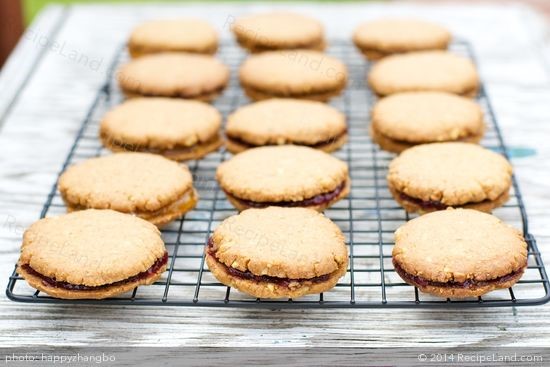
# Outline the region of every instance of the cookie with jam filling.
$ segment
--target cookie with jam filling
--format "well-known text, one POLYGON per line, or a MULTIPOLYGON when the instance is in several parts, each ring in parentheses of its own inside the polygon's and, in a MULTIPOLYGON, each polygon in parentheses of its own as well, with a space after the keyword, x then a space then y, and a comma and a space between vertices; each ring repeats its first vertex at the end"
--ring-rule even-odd
POLYGON ((263 298, 295 298, 306 295, 324 292, 334 287, 338 281, 347 272, 348 254, 343 233, 330 219, 312 209, 270 207, 262 209, 248 209, 223 221, 210 238, 205 250, 206 262, 211 272, 221 283, 253 296, 263 298))
POLYGON ((215 175, 228 200, 239 210, 250 208, 264 208, 270 206, 293 207, 302 207, 322 211, 343 198, 349 193, 351 184, 346 163, 322 151, 305 146, 284 145, 280 146, 269 146, 250 149, 236 155, 219 166, 215 175))
POLYGON ((158 155, 146 153, 117 153, 112 155, 89 159, 71 166, 61 175, 58 185, 59 190, 69 212, 87 209, 110 209, 142 218, 160 227, 182 216, 195 207, 199 197, 193 186, 192 175, 187 167, 158 155))
POLYGON ((90 209, 60 216, 41 219, 30 226, 24 234, 20 257, 17 266, 17 272, 33 287, 53 297, 67 299, 100 299, 112 297, 132 290, 138 286, 152 284, 160 278, 167 266, 168 255, 158 229, 150 223, 137 217, 108 210, 98 210, 90 209))
POLYGON ((393 265, 398 275, 407 283, 417 287, 421 291, 440 297, 461 298, 480 296, 496 289, 505 289, 513 286, 522 276, 527 266, 527 244, 519 231, 507 225, 493 215, 470 209, 449 209, 427 214, 409 221, 395 232, 395 245, 392 252, 393 265))

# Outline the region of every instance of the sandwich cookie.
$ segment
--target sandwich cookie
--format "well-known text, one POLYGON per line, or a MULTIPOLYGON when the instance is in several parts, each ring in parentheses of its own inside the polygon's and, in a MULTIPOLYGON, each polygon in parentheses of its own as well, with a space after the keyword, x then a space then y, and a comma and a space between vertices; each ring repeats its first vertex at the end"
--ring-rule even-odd
POLYGON ((233 153, 238 153, 250 148, 268 145, 281 145, 288 144, 303 145, 329 152, 339 149, 347 141, 347 129, 345 116, 334 108, 320 102, 295 99, 270 99, 251 104, 240 108, 229 116, 226 127, 227 141, 227 149, 233 153))
POLYGON ((170 52, 184 52, 206 54, 211 54, 215 53, 218 47, 218 35, 216 31, 208 22, 198 19, 175 19, 171 20, 156 20, 143 23, 134 28, 130 36, 128 43, 129 53, 133 58, 153 53, 170 52))
POLYGON ((287 49, 306 49, 323 50, 325 46, 323 27, 320 22, 310 17, 299 14, 287 12, 271 12, 246 16, 237 19, 233 24, 231 28, 236 37, 238 43, 244 48, 253 53, 258 52, 287 49))
POLYGON ((296 298, 304 295, 324 292, 334 287, 338 281, 347 271, 348 253, 344 237, 340 229, 329 219, 312 209, 270 207, 262 209, 250 209, 224 220, 210 238, 206 248, 206 262, 213 275, 222 283, 255 297, 264 298, 296 298))
POLYGON ((492 215, 469 209, 451 209, 428 214, 409 221, 395 231, 395 244, 392 255, 395 270, 405 282, 416 287, 421 291, 441 297, 463 298, 480 296, 496 289, 504 289, 513 286, 522 276, 527 266, 527 245, 519 231, 510 227, 492 215))
POLYGON ((229 68, 211 56, 180 53, 161 53, 144 56, 134 60, 121 67, 117 74, 117 78, 122 91, 129 97, 143 96, 148 97, 164 97, 194 99, 205 101, 211 101, 221 93, 229 81, 229 68))
POLYGON ((20 257, 17 266, 17 272, 33 287, 53 297, 67 299, 101 299, 115 296, 132 290, 138 286, 153 284, 166 271, 168 256, 159 231, 155 226, 139 218, 109 210, 85 210, 56 217, 41 219, 30 226, 24 234, 20 257))
POLYGON ((512 181, 512 168, 510 164, 503 156, 474 144, 454 142, 419 145, 406 150, 390 163, 387 179, 389 189, 396 201, 409 212, 417 212, 422 213, 445 209, 449 207, 459 207, 475 209, 486 212, 490 212, 495 208, 504 204, 509 199, 509 191, 512 181))
POLYGON ((470 99, 443 92, 405 92, 386 97, 378 101, 372 109, 370 131, 373 140, 385 150, 398 153, 415 145, 435 142, 460 141, 476 143, 480 141, 484 132, 483 113, 480 106, 470 99))
POLYGON ((70 167, 62 175, 59 180, 58 188, 69 212, 86 209, 110 209, 140 217, 160 227, 181 216, 195 207, 198 200, 198 196, 193 186, 192 176, 187 167, 178 164, 161 156, 147 153, 118 153, 113 155, 90 159, 70 167))
POLYGON ((221 125, 221 114, 213 107, 208 104, 197 101, 153 97, 131 99, 116 107, 105 115, 100 126, 100 136, 104 146, 114 151, 148 152, 162 155, 168 158, 176 160, 186 160, 202 158, 207 154, 218 149, 223 143, 219 132, 221 125))
POLYGON ((238 154, 218 167, 216 177, 221 187, 226 194, 229 201, 239 210, 250 208, 261 208, 270 206, 293 207, 305 207, 321 211, 329 207, 347 195, 350 189, 350 180, 346 163, 319 150, 302 146, 283 145, 254 148, 238 154))
POLYGON ((479 77, 474 65, 470 60, 446 51, 423 51, 386 57, 375 64, 368 75, 368 82, 375 93, 381 96, 402 92, 417 91, 441 91, 475 98, 479 87, 479 77))
POLYGON ((441 50, 447 48, 451 38, 450 32, 442 26, 426 21, 410 19, 382 19, 361 24, 355 31, 353 35, 353 40, 358 49, 370 60, 377 60, 381 58, 392 54, 416 51, 441 50))
POLYGON ((246 93, 252 100, 259 100, 277 97, 307 99, 321 101, 326 101, 335 96, 339 95, 347 82, 347 71, 345 65, 337 59, 317 51, 305 50, 287 50, 266 52, 251 56, 244 62, 240 69, 240 82, 246 93))

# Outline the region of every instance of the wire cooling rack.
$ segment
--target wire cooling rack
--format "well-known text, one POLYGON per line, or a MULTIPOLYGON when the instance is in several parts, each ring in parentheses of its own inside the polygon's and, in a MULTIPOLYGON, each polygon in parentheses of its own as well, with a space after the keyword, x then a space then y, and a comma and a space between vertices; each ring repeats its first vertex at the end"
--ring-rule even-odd
MULTIPOLYGON (((333 290, 319 295, 312 295, 293 300, 263 300, 253 298, 218 283, 206 267, 203 255, 205 243, 212 232, 222 220, 236 213, 215 181, 215 168, 231 154, 221 149, 201 160, 187 162, 193 173, 200 200, 197 207, 183 218, 172 223, 162 231, 169 254, 169 269, 160 280, 151 286, 139 287, 119 297, 105 300, 58 300, 33 289, 14 271, 9 280, 7 295, 11 300, 23 302, 118 305, 156 305, 290 308, 463 307, 512 306, 544 304, 550 299, 549 281, 534 238, 529 232, 527 217, 517 182, 514 177, 511 200, 493 213, 508 223, 522 229, 529 247, 528 268, 523 277, 513 288, 492 292, 482 297, 458 300, 437 298, 420 293, 416 288, 403 282, 393 269, 391 258, 394 231, 411 217, 392 198, 386 183, 387 167, 394 155, 380 150, 368 136, 369 112, 376 98, 365 84, 365 77, 369 65, 349 41, 334 40, 326 52, 346 62, 351 80, 342 96, 331 101, 332 105, 346 113, 348 122, 349 142, 334 155, 348 162, 352 183, 351 194, 324 213, 342 228, 349 245, 350 260, 348 271, 333 290)), ((120 103, 123 98, 114 81, 114 74, 119 65, 129 60, 125 49, 121 48, 116 54, 107 80, 98 93, 83 122, 61 172, 69 165, 95 156, 108 154, 98 139, 99 122, 107 110, 120 103)), ((232 77, 228 87, 214 104, 225 117, 240 106, 249 103, 239 86, 237 75, 239 66, 246 56, 232 41, 221 45, 218 57, 230 67, 232 77)), ((483 86, 477 99, 484 109, 487 131, 482 142, 484 146, 508 156, 496 119, 483 86)), ((55 183, 46 202, 40 217, 63 214, 65 209, 55 183)), ((452 52, 475 58, 467 42, 455 40, 451 46, 452 52)))

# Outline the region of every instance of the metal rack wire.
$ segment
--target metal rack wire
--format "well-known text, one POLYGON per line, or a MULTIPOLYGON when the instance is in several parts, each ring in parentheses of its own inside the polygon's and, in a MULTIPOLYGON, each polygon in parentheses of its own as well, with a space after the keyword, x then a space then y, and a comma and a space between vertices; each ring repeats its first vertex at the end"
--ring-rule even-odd
MULTIPOLYGON (((334 40, 327 51, 347 64, 351 81, 342 96, 333 100, 331 104, 347 114, 349 142, 335 155, 348 163, 352 180, 351 194, 324 213, 338 224, 346 236, 350 254, 350 265, 347 273, 333 290, 319 295, 313 295, 294 300, 262 300, 253 298, 219 284, 205 266, 203 254, 204 246, 211 233, 222 220, 236 213, 217 185, 214 176, 216 167, 231 154, 223 150, 211 154, 201 160, 188 162, 201 198, 196 209, 163 230, 163 236, 170 256, 168 270, 161 280, 151 286, 141 287, 119 297, 105 300, 59 300, 30 288, 15 270, 9 280, 6 292, 11 301, 43 303, 122 305, 152 305, 293 308, 337 308, 476 307, 538 305, 550 301, 549 280, 534 238, 529 232, 527 218, 521 195, 514 177, 511 200, 493 213, 518 228, 522 228, 529 246, 528 267, 524 276, 513 288, 493 292, 483 297, 461 300, 441 299, 419 293, 417 289, 403 282, 393 269, 391 258, 394 230, 411 218, 392 198, 385 179, 388 163, 395 156, 381 150, 368 137, 369 112, 376 98, 365 84, 365 77, 369 65, 348 41, 334 40)), ((104 113, 123 99, 113 79, 115 69, 129 58, 122 47, 115 55, 108 79, 100 89, 83 122, 61 171, 70 165, 88 158, 110 153, 103 149, 98 138, 98 125, 104 113)), ((232 74, 229 86, 214 104, 225 117, 240 106, 249 103, 238 84, 238 67, 246 55, 232 42, 222 44, 218 57, 231 68, 232 74)), ((501 133, 483 86, 477 99, 484 109, 487 129, 482 145, 508 156, 501 133)), ((62 214, 65 210, 55 182, 44 206, 40 217, 62 214)), ((451 51, 473 58, 472 50, 466 41, 454 40, 451 51)))

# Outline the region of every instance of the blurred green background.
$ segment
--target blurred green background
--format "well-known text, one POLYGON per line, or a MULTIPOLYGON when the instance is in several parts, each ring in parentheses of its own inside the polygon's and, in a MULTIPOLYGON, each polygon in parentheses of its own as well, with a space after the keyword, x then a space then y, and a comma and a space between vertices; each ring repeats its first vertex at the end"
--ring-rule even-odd
MULTIPOLYGON (((91 1, 79 0, 23 0, 25 23, 29 24, 32 20, 40 11, 43 7, 49 4, 54 3, 66 4, 83 3, 125 3, 154 3, 159 1, 149 0, 95 0, 91 1)), ((318 2, 326 1, 331 2, 339 2, 336 0, 311 0, 309 1, 318 2)), ((167 0, 162 0, 162 2, 182 2, 182 0, 167 0)), ((201 1, 195 0, 183 0, 184 1, 200 2, 201 1)), ((207 0, 210 1, 228 1, 226 0, 207 0)), ((355 0, 343 0, 348 2, 352 2, 355 0)), ((235 1, 247 1, 245 0, 232 0, 235 1)), ((287 2, 291 2, 293 0, 286 0, 287 2)), ((1 1, 10 1, 8 0, 0 0, 1 1)))

